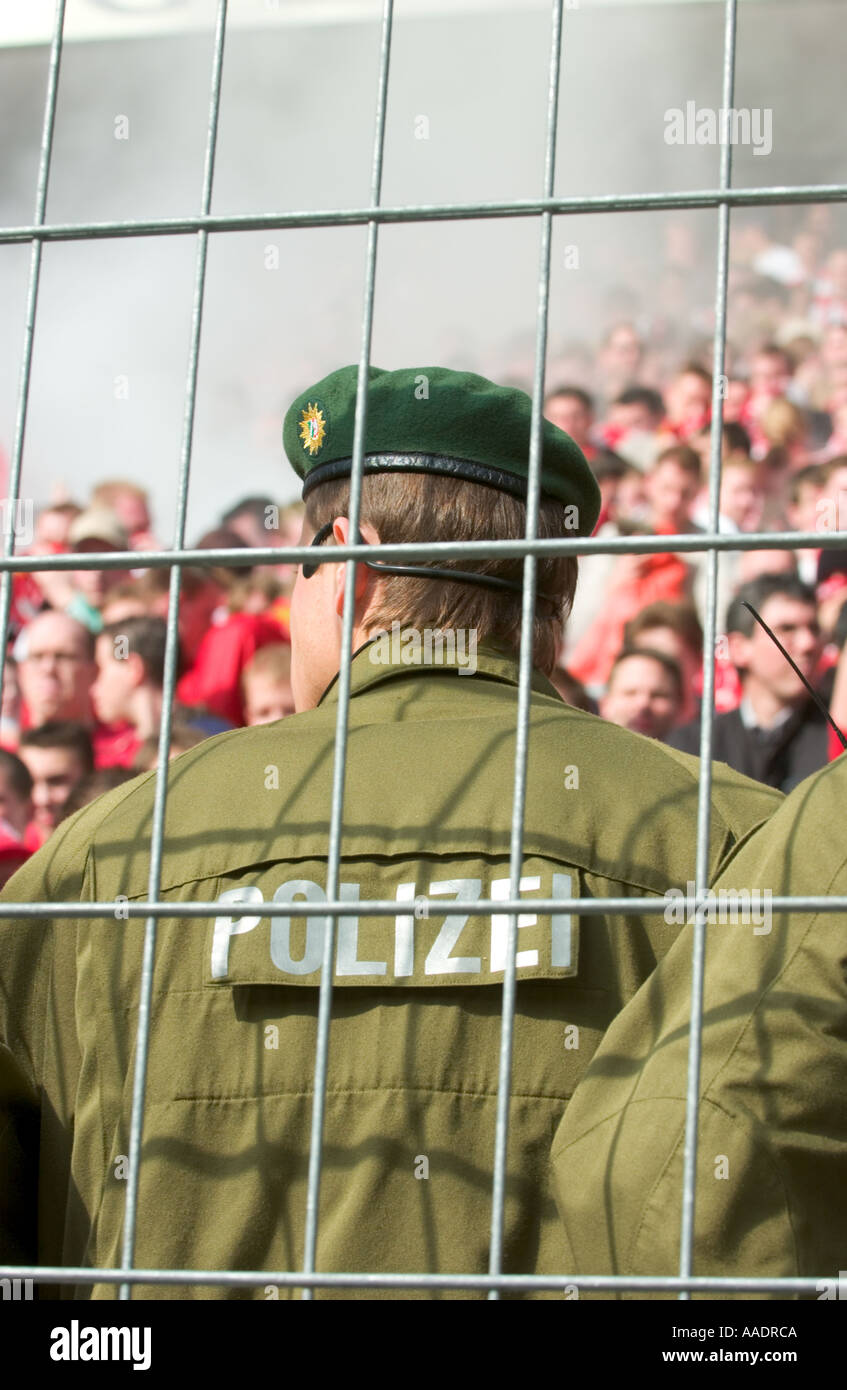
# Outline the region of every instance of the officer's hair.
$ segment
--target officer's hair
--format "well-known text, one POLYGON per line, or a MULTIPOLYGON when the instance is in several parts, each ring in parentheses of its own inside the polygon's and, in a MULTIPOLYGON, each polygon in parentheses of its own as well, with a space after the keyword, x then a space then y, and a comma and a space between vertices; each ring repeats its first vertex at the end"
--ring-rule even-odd
MULTIPOLYGON (((526 534, 526 503, 496 488, 443 475, 385 473, 363 477, 360 518, 375 529, 382 543, 519 539, 526 534)), ((475 629, 479 640, 497 639, 518 652, 522 625, 522 595, 486 589, 466 582, 387 575, 381 579, 367 617, 371 631, 388 630, 394 621, 420 629, 475 629)), ((549 675, 553 671, 565 621, 572 605, 577 576, 577 560, 572 554, 537 560, 537 592, 552 596, 555 607, 539 597, 534 626, 533 660, 536 668, 549 675)), ((317 485, 306 500, 306 518, 314 530, 349 512, 349 478, 317 485)), ((524 565, 520 557, 480 559, 463 558, 438 560, 438 567, 474 571, 522 582, 524 565)), ((573 536, 565 503, 544 496, 540 501, 537 535, 541 539, 573 536)))
POLYGON ((9 786, 13 793, 25 801, 32 796, 33 780, 26 766, 19 757, 5 749, 0 749, 0 772, 5 772, 9 786))
POLYGON ((26 730, 22 735, 20 741, 20 748, 51 749, 61 749, 73 752, 86 773, 92 772, 94 765, 94 760, 91 736, 85 726, 78 721, 64 720, 50 720, 36 728, 26 730))
POLYGON ((607 683, 607 691, 611 689, 614 676, 619 667, 625 662, 634 657, 651 660, 663 668, 670 677, 674 685, 677 698, 680 703, 684 696, 684 687, 681 669, 679 664, 673 657, 662 651, 648 647, 629 647, 625 646, 617 655, 610 670, 607 683))
POLYGON ((744 604, 745 600, 761 614, 763 606, 774 596, 783 596, 815 607, 816 602, 814 589, 795 576, 788 573, 766 573, 742 585, 728 607, 726 625, 727 633, 737 632, 749 638, 758 624, 744 604))
POLYGON ((139 656, 144 666, 146 680, 158 687, 163 686, 167 627, 165 619, 157 616, 138 616, 128 618, 106 625, 100 635, 106 637, 114 644, 115 639, 124 638, 127 642, 127 653, 139 656))

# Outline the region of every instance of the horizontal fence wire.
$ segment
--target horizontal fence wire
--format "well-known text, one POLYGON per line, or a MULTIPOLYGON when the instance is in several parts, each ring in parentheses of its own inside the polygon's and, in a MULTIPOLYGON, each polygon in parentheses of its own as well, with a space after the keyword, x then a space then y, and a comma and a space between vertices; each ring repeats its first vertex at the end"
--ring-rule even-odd
MULTIPOLYGON (((62 43, 65 0, 56 1, 34 223, 0 228, 0 244, 32 243, 32 257, 9 505, 18 504, 42 247, 45 243, 145 236, 197 235, 198 247, 174 542, 171 551, 15 557, 12 516, 6 513, 0 609, 4 638, 8 629, 11 573, 171 567, 164 707, 158 754, 148 897, 142 901, 0 904, 0 918, 146 919, 145 951, 142 971, 122 1268, 1 1266, 0 1278, 32 1278, 45 1285, 114 1283, 126 1299, 137 1284, 247 1289, 266 1284, 302 1289, 448 1290, 488 1293, 581 1290, 620 1292, 814 1294, 822 1282, 813 1278, 694 1277, 691 1273, 699 1061, 706 920, 715 912, 707 889, 711 770, 711 737, 718 554, 730 551, 844 547, 847 531, 718 534, 722 373, 726 334, 729 215, 731 208, 846 201, 846 184, 731 189, 730 143, 722 145, 719 189, 555 198, 552 193, 562 40, 562 0, 553 0, 544 195, 535 199, 391 206, 379 206, 391 46, 392 0, 384 0, 371 199, 369 207, 225 216, 210 213, 227 9, 226 0, 218 1, 201 213, 186 217, 50 224, 44 221, 62 43), (171 709, 176 676, 177 616, 182 566, 243 566, 245 550, 191 550, 184 545, 208 235, 271 230, 367 225, 368 239, 350 507, 351 532, 355 534, 362 484, 378 229, 385 224, 538 216, 541 229, 526 536, 509 541, 337 546, 321 553, 321 563, 346 563, 348 570, 328 846, 327 901, 297 904, 297 916, 324 918, 325 924, 303 1269, 291 1271, 140 1270, 133 1265, 141 1161, 145 1083, 158 918, 206 919, 232 915, 232 904, 168 902, 160 899, 171 709), (695 879, 693 894, 674 896, 674 913, 683 909, 695 927, 680 1274, 673 1277, 502 1274, 501 1263, 512 1034, 516 977, 517 914, 529 908, 540 914, 565 910, 585 919, 610 913, 654 915, 668 911, 667 896, 540 900, 519 896, 528 741, 531 647, 526 635, 533 621, 536 561, 552 554, 663 554, 668 551, 710 554, 704 639, 704 684, 695 879), (315 1271, 324 1104, 330 1035, 334 926, 350 905, 337 899, 340 869, 355 564, 375 557, 392 561, 517 556, 524 560, 524 622, 520 661, 509 899, 458 903, 417 898, 422 914, 487 916, 495 911, 510 916, 504 989, 492 1197, 491 1264, 488 1275, 315 1271), (551 228, 554 216, 710 208, 718 212, 709 530, 699 535, 537 539, 540 440, 549 293, 551 228)), ((847 911, 847 897, 770 895, 766 903, 771 914, 847 911)), ((735 0, 725 0, 723 107, 731 107, 735 41, 735 0)), ((396 900, 361 901, 358 915, 390 918, 399 910, 396 900)), ((279 564, 279 548, 250 550, 251 564, 279 564)), ((296 564, 313 557, 309 547, 286 547, 285 562, 296 564)), ((250 905, 250 916, 273 919, 279 910, 274 903, 250 905)))
MULTIPOLYGON (((415 901, 423 907, 431 907, 433 916, 457 915, 472 916, 523 912, 529 907, 539 914, 557 913, 564 909, 578 916, 599 916, 608 913, 639 915, 657 915, 667 911, 668 902, 664 897, 640 898, 535 899, 526 897, 454 902, 421 894, 415 901)), ((231 917, 235 908, 247 904, 152 901, 138 901, 28 903, 24 904, 0 903, 0 918, 31 917, 49 917, 85 920, 112 917, 119 919, 155 916, 173 918, 231 917)), ((847 910, 847 896, 781 896, 773 895, 766 899, 771 912, 795 912, 813 914, 847 910)), ((285 907, 285 915, 295 917, 350 916, 350 903, 337 900, 316 903, 300 902, 285 907)), ((409 906, 394 900, 357 901, 357 916, 396 916, 399 909, 406 915, 409 906)), ((674 921, 682 907, 691 914, 704 903, 702 897, 673 894, 674 921)), ((280 904, 250 902, 250 917, 271 918, 281 915, 280 904)))
POLYGON ((0 1265, 0 1278, 32 1278, 47 1284, 131 1283, 157 1285, 202 1285, 237 1288, 276 1284, 281 1287, 398 1289, 405 1290, 421 1288, 489 1291, 493 1289, 529 1292, 572 1288, 626 1292, 632 1290, 677 1292, 688 1289, 710 1292, 772 1292, 813 1293, 824 1280, 811 1277, 697 1277, 659 1276, 513 1275, 443 1274, 342 1272, 305 1274, 301 1271, 240 1271, 135 1269, 131 1272, 109 1268, 0 1265))
MULTIPOLYGON (((674 552, 739 551, 807 548, 842 549, 847 541, 847 531, 828 530, 820 532, 719 534, 713 533, 650 536, 492 540, 334 545, 321 550, 320 564, 379 558, 391 561, 465 558, 548 557, 566 554, 644 554, 674 552)), ((285 563, 297 565, 315 559, 312 547, 293 546, 284 548, 175 550, 164 552, 115 552, 22 556, 0 559, 0 570, 29 573, 59 570, 85 570, 159 568, 192 565, 231 567, 243 566, 248 553, 252 564, 279 564, 283 555, 285 563)))
POLYGON ((540 216, 547 213, 566 215, 717 208, 723 203, 731 207, 827 203, 847 200, 847 184, 719 190, 715 189, 563 198, 521 199, 497 202, 427 204, 365 208, 229 215, 189 216, 177 218, 114 220, 104 222, 18 225, 0 228, 0 244, 38 241, 70 241, 139 236, 188 235, 201 231, 216 233, 391 224, 540 216))

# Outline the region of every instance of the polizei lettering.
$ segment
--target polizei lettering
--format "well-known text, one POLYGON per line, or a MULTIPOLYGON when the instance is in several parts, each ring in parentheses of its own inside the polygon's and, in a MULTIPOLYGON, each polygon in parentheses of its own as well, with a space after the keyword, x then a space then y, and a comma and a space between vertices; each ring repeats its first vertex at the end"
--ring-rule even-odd
MULTIPOLYGON (((423 886, 419 897, 415 882, 397 884, 393 894, 398 909, 394 918, 361 918, 355 911, 362 897, 359 883, 341 883, 338 896, 354 910, 338 917, 335 978, 353 978, 383 983, 461 976, 490 978, 506 971, 510 914, 496 911, 489 916, 462 911, 440 914, 438 898, 465 907, 482 900, 509 901, 509 878, 498 878, 485 885, 481 878, 438 879, 423 886)), ((293 879, 280 884, 273 893, 274 915, 263 917, 249 910, 265 903, 262 891, 255 884, 221 892, 217 902, 246 910, 245 915, 217 917, 212 935, 210 980, 221 981, 233 977, 234 940, 263 926, 268 947, 257 944, 250 953, 267 951, 275 971, 292 979, 319 978, 322 963, 326 919, 319 914, 305 915, 297 910, 299 903, 319 904, 326 901, 325 889, 310 879, 293 879)), ((548 914, 519 913, 517 969, 576 973, 569 912, 548 914)), ((571 874, 553 873, 546 878, 543 896, 562 901, 574 897, 571 874)), ((542 892, 542 876, 538 874, 520 878, 520 895, 542 892)))

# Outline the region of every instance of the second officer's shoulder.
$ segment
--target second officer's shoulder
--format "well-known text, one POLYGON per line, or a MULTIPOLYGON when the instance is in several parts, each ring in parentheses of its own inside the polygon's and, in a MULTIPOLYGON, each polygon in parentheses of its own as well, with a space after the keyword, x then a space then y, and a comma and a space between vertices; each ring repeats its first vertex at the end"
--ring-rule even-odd
MULTIPOLYGON (((618 795, 635 802, 658 800, 668 807, 676 802, 689 811, 700 780, 700 759, 656 740, 617 726, 597 715, 568 706, 560 700, 558 710, 553 699, 536 698, 536 717, 533 722, 533 740, 537 743, 539 758, 557 748, 564 737, 566 749, 587 760, 587 769, 598 769, 613 778, 618 795)), ((785 800, 783 793, 738 772, 723 763, 713 762, 711 777, 711 809, 737 839, 770 818, 785 800)))

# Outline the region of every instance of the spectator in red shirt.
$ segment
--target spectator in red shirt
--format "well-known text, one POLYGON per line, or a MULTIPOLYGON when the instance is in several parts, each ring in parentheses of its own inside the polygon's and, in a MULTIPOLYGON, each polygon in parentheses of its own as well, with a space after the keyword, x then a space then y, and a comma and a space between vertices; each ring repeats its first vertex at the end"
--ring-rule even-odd
POLYGON ((152 610, 152 597, 145 577, 132 579, 117 586, 109 592, 103 603, 101 610, 104 626, 133 617, 148 616, 152 610))
POLYGON ((266 615, 239 612, 230 614, 224 623, 209 629, 201 644, 194 666, 183 676, 177 688, 178 697, 183 706, 200 707, 236 725, 245 724, 245 713, 241 689, 242 672, 255 653, 267 644, 279 642, 284 633, 280 624, 266 615))
POLYGON ((16 755, 0 749, 0 829, 4 835, 12 834, 22 841, 33 814, 32 779, 24 761, 16 755))
MULTIPOLYGON (((36 575, 38 584, 50 606, 75 618, 96 635, 103 626, 100 608, 109 591, 129 578, 129 571, 112 569, 81 569, 76 571, 44 571, 36 575)), ((114 553, 128 549, 128 536, 112 513, 101 508, 79 513, 68 529, 68 542, 71 550, 81 555, 114 553)))
POLYGON ((618 396, 620 392, 637 383, 644 361, 644 343, 633 323, 624 321, 615 324, 610 328, 601 345, 597 358, 598 373, 605 400, 618 396))
POLYGON ((32 620, 23 631, 16 645, 19 678, 23 705, 23 727, 37 727, 51 720, 76 720, 88 725, 92 723, 90 689, 96 674, 94 658, 94 637, 80 622, 64 613, 45 612, 32 620))
MULTIPOLYGON (((605 685, 614 660, 622 645, 623 628, 644 606, 659 600, 676 602, 689 597, 692 584, 692 571, 683 559, 672 553, 620 556, 616 561, 605 589, 605 603, 592 626, 584 633, 568 656, 568 669, 594 694, 598 687, 605 685)), ((645 479, 645 488, 652 515, 651 533, 662 535, 679 534, 698 530, 690 520, 691 509, 699 489, 700 465, 697 455, 686 445, 674 445, 662 453, 645 479)))
POLYGON ((613 449, 631 433, 644 434, 656 434, 660 429, 665 415, 664 404, 659 392, 647 387, 631 387, 618 395, 611 405, 602 433, 609 448, 613 449))
POLYGON ((291 650, 289 644, 276 642, 260 648, 245 667, 242 676, 242 689, 247 726, 261 725, 280 719, 295 712, 294 699, 291 684, 291 650))
POLYGON ((222 528, 237 535, 246 547, 264 548, 281 546, 284 542, 280 527, 280 507, 265 495, 251 495, 243 498, 222 515, 222 528))
POLYGON ((113 514, 128 537, 128 547, 134 550, 157 550, 161 548, 152 531, 148 494, 144 489, 128 480, 106 480, 95 487, 91 496, 91 508, 98 510, 105 509, 113 514))
POLYGON ((68 797, 60 819, 64 820, 99 797, 132 779, 135 774, 133 771, 115 766, 94 771, 79 782, 68 797))
POLYGON ((16 755, 5 750, 0 750, 0 886, 6 883, 11 876, 30 855, 34 847, 26 842, 25 833, 32 814, 32 781, 25 765, 16 755))
POLYGON ((544 403, 544 416, 570 436, 578 445, 587 459, 593 460, 596 450, 591 437, 591 432, 594 421, 594 407, 592 398, 589 393, 577 386, 562 385, 548 394, 544 403))
POLYGON ((44 843, 63 817, 67 799, 81 781, 93 771, 94 761, 91 737, 85 726, 78 722, 56 720, 26 731, 21 739, 20 758, 25 764, 32 779, 33 831, 38 844, 44 843))
POLYGON ((599 703, 600 714, 609 721, 648 737, 664 739, 678 721, 682 704, 683 686, 680 668, 675 661, 664 653, 643 648, 635 649, 624 648, 615 660, 610 673, 607 691, 599 703))
POLYGON ((36 520, 33 544, 28 553, 35 554, 49 554, 57 551, 66 551, 69 547, 68 537, 70 528, 75 519, 81 514, 82 509, 75 503, 68 501, 47 506, 40 510, 36 520))
MULTIPOLYGON (((128 580, 130 571, 114 569, 84 569, 69 573, 74 592, 65 608, 95 633, 101 630, 103 624, 99 611, 109 591, 128 580)), ((101 509, 91 509, 76 518, 69 529, 69 541, 72 551, 81 554, 103 554, 129 549, 129 540, 126 532, 111 512, 101 509)))
POLYGON ((743 419, 749 397, 749 384, 744 380, 735 377, 727 379, 722 413, 723 425, 741 423, 743 419))
MULTIPOLYGON (((196 725, 188 723, 183 712, 177 709, 174 713, 171 725, 169 747, 169 760, 176 757, 201 743, 207 735, 196 725)), ((133 774, 154 770, 158 765, 159 743, 158 736, 151 736, 139 745, 131 769, 133 774)))
POLYGON ((651 510, 651 532, 658 535, 684 534, 698 531, 691 518, 694 505, 700 488, 701 468, 699 457, 693 449, 686 445, 672 445, 660 454, 646 476, 646 491, 651 510))
MULTIPOLYGON (((244 725, 245 715, 241 685, 242 672, 256 651, 266 645, 287 639, 287 629, 267 612, 227 611, 224 607, 218 621, 213 621, 203 636, 190 667, 183 676, 177 688, 178 699, 184 706, 199 707, 236 725, 244 725)), ((208 580, 223 599, 230 598, 230 606, 248 604, 253 568, 248 564, 232 568, 212 570, 208 580)), ((199 549, 234 548, 243 543, 237 534, 222 529, 205 535, 198 543, 199 549)))
POLYGON ((785 395, 791 383, 793 371, 793 364, 787 351, 776 343, 768 342, 759 348, 752 357, 750 369, 750 388, 753 401, 770 402, 785 395))
POLYGON ((710 372, 696 362, 688 362, 676 375, 665 394, 667 413, 663 429, 680 440, 686 441, 699 432, 710 419, 711 412, 712 380, 710 372))
POLYGON ((0 706, 0 746, 12 752, 17 750, 20 734, 21 697, 17 669, 17 664, 11 654, 7 654, 4 671, 2 698, 2 706, 0 706))
POLYGON ((109 766, 120 760, 128 726, 108 727, 95 720, 91 702, 91 688, 97 673, 93 634, 68 614, 47 611, 35 618, 19 636, 15 649, 19 659, 18 670, 22 699, 20 728, 37 728, 49 721, 79 721, 89 730, 93 742, 96 768, 109 766))
MULTIPOLYGON (((210 571, 196 568, 186 568, 182 571, 178 621, 180 648, 184 667, 189 670, 196 660, 201 645, 217 613, 222 612, 226 593, 210 571)), ((148 596, 148 613, 167 619, 168 614, 170 578, 168 568, 155 568, 147 573, 139 583, 148 596)))
MULTIPOLYGON (((825 495, 826 472, 822 466, 811 464, 799 470, 791 478, 786 509, 787 519, 791 529, 802 532, 814 532, 820 528, 821 512, 817 504, 825 495)), ((817 579, 820 546, 810 549, 798 549, 796 553, 798 571, 804 582, 814 585, 817 579)))
POLYGON ((157 733, 161 719, 167 623, 159 616, 132 617, 109 625, 98 637, 96 647, 97 675, 91 693, 93 704, 99 718, 105 723, 125 722, 129 727, 124 744, 116 748, 113 762, 121 766, 131 766, 141 743, 157 733))
MULTIPOLYGON (((843 641, 838 659, 830 704, 830 715, 843 734, 847 737, 847 641, 843 641)), ((830 727, 828 731, 828 759, 831 760, 840 755, 844 750, 841 740, 830 727)))
POLYGON ((678 722, 686 722, 694 718, 697 711, 696 695, 702 686, 702 664, 703 632, 696 609, 692 603, 672 603, 659 601, 642 609, 624 628, 623 637, 625 649, 646 648, 654 652, 662 652, 676 662, 682 675, 683 699, 678 715, 678 722))

